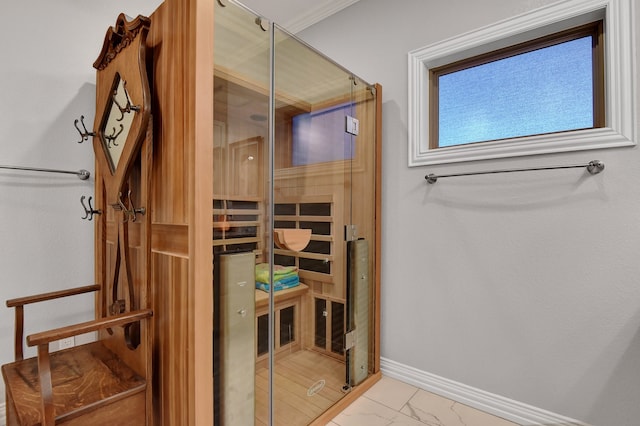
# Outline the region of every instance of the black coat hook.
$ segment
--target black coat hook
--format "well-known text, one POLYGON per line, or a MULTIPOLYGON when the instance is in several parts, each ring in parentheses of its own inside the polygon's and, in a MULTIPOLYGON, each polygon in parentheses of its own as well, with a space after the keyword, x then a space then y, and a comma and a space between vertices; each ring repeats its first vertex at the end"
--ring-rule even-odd
POLYGON ((103 212, 100 210, 95 210, 91 204, 92 197, 90 196, 87 201, 88 203, 88 207, 86 206, 84 201, 86 197, 82 195, 80 201, 83 207, 85 212, 85 216, 81 219, 86 219, 90 221, 93 219, 93 215, 96 214, 100 214, 103 212))
POLYGON ((109 135, 104 134, 104 139, 108 140, 107 141, 107 147, 110 148, 112 144, 117 147, 118 145, 116 141, 119 135, 123 132, 124 128, 123 124, 119 124, 119 129, 117 132, 115 127, 112 128, 112 133, 109 135))
POLYGON ((90 135, 91 136, 95 136, 96 132, 89 132, 86 127, 84 123, 84 117, 82 114, 80 120, 76 119, 74 122, 74 126, 75 126, 80 135, 81 139, 78 143, 83 143, 83 142, 88 140, 90 135), (83 129, 82 131, 78 126, 78 124, 79 120, 82 125, 83 129))
POLYGON ((118 89, 116 88, 113 93, 112 98, 113 101, 116 105, 121 115, 116 121, 123 121, 125 113, 130 114, 132 111, 137 112, 141 110, 140 106, 132 105, 128 93, 126 89, 126 81, 123 81, 123 86, 125 98, 127 102, 125 106, 121 106, 119 102, 117 101, 116 96, 118 93, 118 89))
POLYGON ((115 209, 120 210, 124 212, 124 217, 123 221, 127 222, 131 216, 131 222, 135 222, 138 214, 146 215, 146 207, 135 208, 131 195, 131 191, 129 190, 127 195, 129 207, 126 206, 122 199, 123 195, 121 192, 119 193, 118 204, 113 206, 115 209))

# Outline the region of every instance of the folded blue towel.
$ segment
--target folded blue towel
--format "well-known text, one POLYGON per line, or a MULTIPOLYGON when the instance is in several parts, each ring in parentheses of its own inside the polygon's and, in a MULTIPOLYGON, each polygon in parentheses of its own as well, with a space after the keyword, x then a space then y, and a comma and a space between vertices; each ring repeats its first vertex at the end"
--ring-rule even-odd
MULTIPOLYGON (((291 266, 273 265, 273 278, 276 282, 282 279, 287 278, 294 276, 298 274, 298 270, 296 266, 291 266)), ((266 283, 270 283, 270 265, 266 263, 260 263, 262 264, 257 264, 255 268, 256 272, 256 281, 266 283)))
MULTIPOLYGON (((295 276, 296 277, 291 277, 283 280, 279 280, 275 282, 274 288, 274 292, 277 291, 298 286, 300 284, 299 277, 295 276)), ((264 283, 256 280, 256 288, 264 291, 269 292, 270 285, 268 283, 264 283)))
MULTIPOLYGON (((286 285, 290 283, 300 282, 299 281, 299 277, 297 274, 293 275, 292 275, 278 279, 275 280, 276 285, 280 284, 282 285, 286 285)), ((257 277, 256 282, 257 282, 265 284, 269 284, 268 282, 263 280, 257 277)))

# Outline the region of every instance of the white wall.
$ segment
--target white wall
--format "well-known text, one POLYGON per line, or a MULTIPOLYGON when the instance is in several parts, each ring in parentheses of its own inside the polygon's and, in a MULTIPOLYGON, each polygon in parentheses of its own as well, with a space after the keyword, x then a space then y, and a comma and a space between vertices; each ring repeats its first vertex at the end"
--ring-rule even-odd
MULTIPOLYGON (((383 203, 382 356, 399 363, 546 410, 600 426, 633 426, 640 421, 640 227, 640 153, 637 147, 431 167, 407 168, 407 52, 553 2, 549 0, 459 0, 437 1, 411 0, 363 0, 302 32, 299 36, 366 80, 383 84, 383 203), (430 186, 423 180, 426 173, 449 173, 502 168, 585 163, 595 158, 606 162, 606 171, 591 177, 578 169, 449 179, 430 186)), ((640 8, 636 7, 636 22, 640 22, 640 8)))
MULTIPOLYGON (((107 28, 114 24, 119 12, 132 16, 152 14, 160 0, 5 0, 0 3, 0 94, 0 165, 25 166, 71 170, 87 169, 93 173, 94 165, 93 149, 90 143, 78 144, 79 136, 73 125, 74 120, 84 114, 88 129, 92 128, 95 110, 95 72, 92 65, 100 52, 107 28)), ((79 201, 82 195, 93 196, 93 179, 82 181, 72 175, 45 174, 0 170, 0 302, 0 365, 13 360, 13 311, 3 306, 6 299, 93 283, 93 222, 80 220, 84 213, 79 201)), ((93 318, 93 296, 79 296, 71 301, 42 304, 32 309, 26 308, 26 334, 93 318)), ((4 402, 4 384, 0 384, 0 402, 4 402)))
MULTIPOLYGON (((413 169, 407 168, 407 51, 474 29, 551 2, 547 0, 454 0, 431 2, 420 0, 364 0, 302 33, 303 38, 365 79, 384 85, 383 287, 382 356, 413 367, 600 426, 635 426, 640 416, 640 264, 637 259, 640 236, 640 153, 634 148, 413 169), (581 162, 597 158, 607 163, 605 173, 585 178, 579 172, 564 171, 449 179, 428 187, 423 178, 427 172, 447 172, 581 162)), ((95 70, 91 66, 101 48, 104 34, 119 12, 151 14, 160 0, 16 0, 0 2, 0 164, 94 170, 92 146, 79 143, 72 121, 83 113, 93 123, 95 70)), ((93 223, 81 221, 80 195, 93 195, 93 181, 83 182, 74 177, 0 171, 0 300, 93 282, 93 223)), ((63 305, 42 305, 38 311, 27 310, 27 333, 93 317, 89 295, 63 305)), ((13 312, 0 306, 0 365, 12 360, 13 312)), ((0 384, 0 402, 5 391, 0 384)))

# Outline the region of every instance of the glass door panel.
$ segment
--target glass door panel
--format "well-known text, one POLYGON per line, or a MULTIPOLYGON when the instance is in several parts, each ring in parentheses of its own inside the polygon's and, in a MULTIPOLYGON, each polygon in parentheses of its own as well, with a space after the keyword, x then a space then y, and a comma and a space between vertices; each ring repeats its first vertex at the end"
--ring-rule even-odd
POLYGON ((271 249, 265 237, 269 232, 270 191, 268 143, 269 138, 270 34, 261 27, 256 15, 236 3, 225 1, 223 7, 219 2, 215 3, 214 66, 214 149, 212 212, 214 268, 214 418, 216 426, 266 424, 268 416, 267 374, 258 375, 256 360, 258 354, 267 353, 270 347, 263 337, 268 321, 263 303, 256 302, 255 266, 269 261, 271 249))
POLYGON ((275 99, 274 177, 273 194, 275 231, 290 232, 306 231, 308 242, 298 250, 276 244, 274 248, 274 268, 295 267, 299 278, 295 295, 289 296, 293 289, 274 292, 276 339, 273 373, 274 425, 307 425, 338 401, 355 386, 367 378, 372 370, 372 303, 375 218, 375 133, 369 129, 374 93, 369 85, 276 26, 274 32, 274 77, 275 99), (292 309, 293 326, 282 320, 284 309, 292 309))
POLYGON ((374 352, 375 336, 375 289, 376 227, 375 223, 376 201, 375 182, 376 148, 376 89, 357 77, 353 77, 351 115, 357 122, 356 135, 352 135, 354 142, 354 153, 349 177, 353 195, 351 213, 351 223, 353 227, 346 232, 347 238, 347 322, 345 339, 346 353, 347 380, 348 386, 358 386, 371 374, 375 366, 374 352))
POLYGON ((275 25, 269 24, 239 4, 228 0, 216 3, 214 53, 214 192, 212 196, 214 271, 214 365, 215 425, 308 425, 366 379, 374 369, 374 332, 375 186, 376 144, 375 89, 275 25))

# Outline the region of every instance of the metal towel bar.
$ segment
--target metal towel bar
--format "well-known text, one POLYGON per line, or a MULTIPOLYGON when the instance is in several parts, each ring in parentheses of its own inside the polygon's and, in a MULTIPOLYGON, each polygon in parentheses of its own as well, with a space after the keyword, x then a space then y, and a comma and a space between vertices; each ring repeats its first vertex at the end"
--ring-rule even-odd
POLYGON ((72 174, 77 175, 79 179, 83 180, 87 180, 90 176, 90 172, 86 170, 82 169, 78 171, 70 171, 53 169, 39 168, 28 167, 12 166, 0 165, 0 169, 6 169, 28 171, 55 173, 72 174))
POLYGON ((425 178, 429 184, 435 184, 439 178, 478 175, 503 173, 520 172, 529 171, 548 170, 557 169, 580 168, 587 168, 587 170, 591 175, 597 174, 604 170, 604 163, 599 160, 593 160, 587 164, 543 167, 527 168, 513 169, 497 170, 463 173, 442 175, 430 174, 426 175, 425 178))

